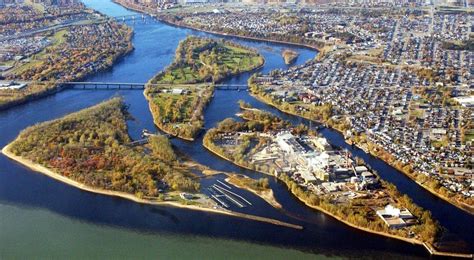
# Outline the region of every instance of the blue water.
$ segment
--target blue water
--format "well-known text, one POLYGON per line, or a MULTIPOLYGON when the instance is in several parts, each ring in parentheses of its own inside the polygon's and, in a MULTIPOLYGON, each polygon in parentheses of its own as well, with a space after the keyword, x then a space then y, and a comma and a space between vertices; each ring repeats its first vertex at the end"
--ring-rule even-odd
MULTIPOLYGON (((24 258, 34 251, 39 258, 51 256, 53 251, 60 245, 62 250, 70 250, 77 255, 105 251, 100 245, 81 242, 73 248, 64 245, 76 242, 65 234, 72 230, 80 236, 87 236, 92 228, 104 233, 104 242, 110 251, 122 252, 125 243, 134 244, 133 249, 149 253, 150 241, 157 241, 152 245, 165 255, 185 256, 175 251, 177 247, 161 244, 163 236, 176 242, 183 241, 196 258, 207 257, 203 244, 227 245, 225 241, 231 238, 233 247, 244 248, 250 242, 256 246, 240 253, 233 251, 231 257, 238 258, 246 257, 261 258, 268 256, 278 256, 281 249, 290 248, 296 250, 285 250, 284 258, 303 257, 300 251, 308 253, 327 256, 377 258, 407 258, 428 256, 423 248, 394 240, 373 235, 350 228, 321 213, 307 208, 289 193, 283 184, 272 178, 270 183, 277 199, 284 207, 284 211, 275 210, 260 199, 245 191, 238 191, 256 205, 241 211, 275 218, 304 226, 302 231, 220 215, 174 208, 140 205, 126 200, 88 193, 63 184, 27 169, 0 155, 0 256, 5 255, 24 258), (56 221, 64 222, 69 228, 47 229, 56 221), (150 239, 141 246, 133 242, 138 237, 145 239, 150 239), (122 239, 114 243, 116 234, 122 234, 122 239), (14 218, 15 213, 23 218, 14 218)), ((137 139, 143 129, 156 130, 146 101, 141 91, 120 91, 69 90, 0 113, 0 146, 5 145, 16 137, 21 130, 33 124, 57 118, 69 113, 85 108, 120 94, 130 106, 130 111, 135 120, 129 122, 130 134, 137 139)), ((172 61, 178 42, 190 34, 211 37, 215 36, 187 29, 178 28, 154 21, 127 23, 134 28, 134 51, 122 59, 111 69, 88 78, 87 81, 128 82, 145 82, 172 61)), ((474 241, 474 229, 471 216, 440 200, 418 187, 404 176, 382 162, 346 145, 341 136, 331 130, 324 130, 323 134, 335 145, 346 147, 356 155, 363 158, 386 179, 396 184, 401 191, 408 194, 420 205, 432 211, 434 216, 455 235, 467 241, 474 241)), ((238 109, 237 100, 242 99, 258 107, 267 109, 295 123, 305 121, 282 113, 259 102, 243 91, 216 91, 216 95, 205 111, 206 129, 225 118, 234 116, 238 109)), ((173 143, 182 151, 198 161, 215 169, 242 173, 258 179, 262 174, 244 170, 218 158, 205 150, 199 137, 195 142, 187 142, 174 139, 173 143)), ((261 72, 265 73, 277 68, 287 68, 280 54, 287 46, 230 38, 240 43, 257 49, 267 60, 261 72)), ((110 16, 136 14, 109 1, 95 0, 85 0, 87 5, 110 16)), ((290 47, 301 54, 296 63, 301 64, 318 54, 312 50, 290 47)), ((231 83, 246 83, 249 73, 230 79, 231 83)), ((225 250, 218 250, 211 255, 217 258, 229 258, 225 250)))

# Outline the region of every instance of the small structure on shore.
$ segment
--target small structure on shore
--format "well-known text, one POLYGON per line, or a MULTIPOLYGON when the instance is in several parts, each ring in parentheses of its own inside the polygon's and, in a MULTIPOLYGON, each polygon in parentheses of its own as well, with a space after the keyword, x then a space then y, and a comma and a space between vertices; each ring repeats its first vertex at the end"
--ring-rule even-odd
POLYGON ((0 81, 0 90, 4 89, 13 90, 19 90, 27 86, 27 84, 22 82, 23 83, 12 81, 0 81))

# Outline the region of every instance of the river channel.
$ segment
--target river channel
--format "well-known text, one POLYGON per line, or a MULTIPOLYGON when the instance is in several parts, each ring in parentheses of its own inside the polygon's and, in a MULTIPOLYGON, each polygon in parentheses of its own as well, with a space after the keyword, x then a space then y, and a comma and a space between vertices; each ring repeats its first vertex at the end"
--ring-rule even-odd
MULTIPOLYGON (((264 259, 313 258, 334 257, 349 258, 356 257, 379 258, 421 258, 429 256, 424 248, 395 240, 369 234, 349 227, 324 214, 307 208, 288 192, 285 185, 272 178, 270 184, 278 201, 283 205, 284 210, 276 210, 257 197, 245 191, 238 192, 253 202, 253 206, 238 211, 269 217, 304 226, 303 231, 222 215, 169 207, 141 205, 122 199, 89 193, 69 186, 32 171, 0 155, 0 257, 35 258, 57 257, 96 258, 100 257, 223 258, 241 258, 248 257, 264 259)), ((36 123, 54 119, 93 105, 117 95, 123 96, 134 119, 129 122, 130 136, 138 139, 143 129, 157 131, 142 92, 135 90, 66 90, 57 94, 20 106, 0 112, 0 148, 12 141, 21 130, 36 123)), ((135 50, 120 60, 110 69, 89 77, 85 81, 118 82, 145 82, 172 62, 177 44, 188 35, 194 35, 223 38, 206 33, 175 27, 149 19, 143 20, 126 23, 134 28, 133 42, 135 50)), ((474 217, 435 197, 383 162, 347 145, 339 133, 324 128, 321 132, 333 145, 342 147, 362 158, 386 180, 395 184, 402 193, 406 193, 419 205, 432 211, 433 216, 446 228, 454 239, 472 242, 465 245, 472 253, 474 237, 474 217)), ((281 113, 251 97, 246 91, 231 91, 217 90, 214 98, 205 111, 205 127, 210 128, 223 119, 234 116, 239 110, 237 101, 241 99, 259 108, 264 108, 295 123, 309 123, 304 120, 281 113)), ((316 56, 317 51, 291 46, 226 37, 243 45, 257 49, 266 59, 265 66, 259 70, 265 74, 274 69, 287 69, 280 52, 285 48, 292 48, 301 54, 294 65, 299 65, 316 56)), ((194 143, 173 139, 173 144, 181 151, 189 155, 195 160, 214 169, 245 174, 254 178, 261 178, 261 174, 239 168, 215 156, 202 147, 202 134, 194 143)), ((84 0, 87 6, 110 16, 137 14, 108 0, 84 0)), ((226 83, 245 84, 251 73, 246 73, 230 79, 226 83)), ((210 182, 222 175, 203 181, 210 182)))

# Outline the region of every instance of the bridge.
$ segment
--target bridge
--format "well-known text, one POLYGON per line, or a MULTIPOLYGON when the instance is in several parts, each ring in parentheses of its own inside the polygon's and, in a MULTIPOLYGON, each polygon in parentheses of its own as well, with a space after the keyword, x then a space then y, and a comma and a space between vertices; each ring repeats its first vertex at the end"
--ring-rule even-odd
POLYGON ((138 14, 134 15, 129 15, 110 17, 113 19, 117 21, 118 22, 135 21, 144 21, 151 18, 154 18, 149 15, 141 14, 138 14))
POLYGON ((146 129, 145 128, 142 132, 141 139, 136 140, 131 142, 127 144, 126 145, 130 147, 139 146, 147 144, 149 142, 149 138, 153 136, 164 136, 168 138, 168 139, 171 138, 175 137, 170 134, 166 134, 152 133, 146 129))
POLYGON ((122 89, 137 90, 141 90, 145 89, 146 83, 140 83, 108 82, 60 82, 62 83, 57 83, 67 87, 69 87, 75 89, 91 90, 92 89, 98 90, 111 89, 122 89))
MULTIPOLYGON (((116 82, 62 82, 58 84, 75 89, 91 90, 92 89, 99 90, 110 89, 114 89, 143 90, 147 87, 166 87, 164 88, 186 87, 200 85, 212 85, 211 83, 191 84, 174 84, 160 83, 156 84, 144 83, 117 82, 116 82)), ((239 91, 248 89, 248 85, 244 84, 214 84, 216 90, 234 90, 239 91)))

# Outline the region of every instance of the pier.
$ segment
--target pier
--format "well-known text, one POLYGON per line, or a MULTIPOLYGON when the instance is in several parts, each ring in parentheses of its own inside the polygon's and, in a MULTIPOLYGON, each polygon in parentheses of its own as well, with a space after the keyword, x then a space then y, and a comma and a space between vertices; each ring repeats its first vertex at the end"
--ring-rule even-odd
POLYGON ((219 180, 217 180, 217 181, 220 185, 214 184, 206 189, 210 190, 211 196, 209 196, 224 207, 227 208, 230 206, 222 199, 225 199, 240 208, 243 208, 247 206, 247 205, 252 206, 252 203, 243 197, 229 190, 232 188, 228 185, 219 180), (220 186, 221 185, 225 187, 220 186), (223 188, 226 187, 228 188, 223 188))
POLYGON ((151 136, 164 136, 168 138, 174 137, 172 135, 168 134, 156 134, 152 133, 146 129, 145 129, 143 130, 142 131, 142 136, 141 134, 142 139, 136 140, 131 142, 127 144, 126 145, 131 147, 143 145, 148 143, 151 136))
POLYGON ((216 181, 228 189, 232 189, 230 186, 219 180, 216 180, 216 181))

